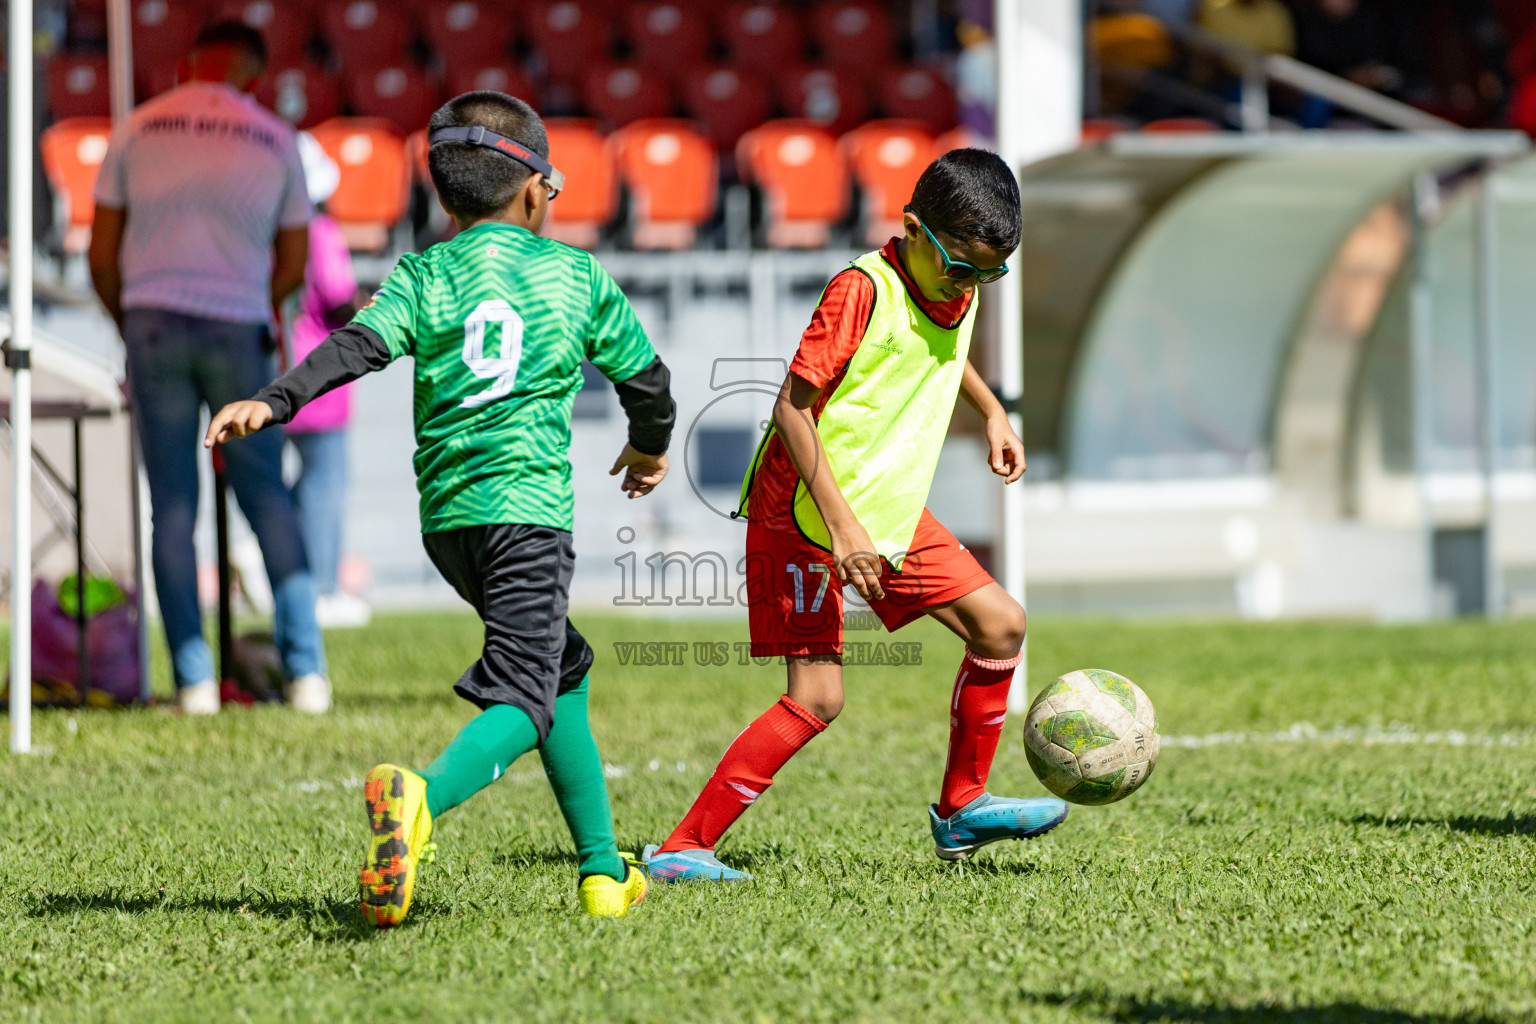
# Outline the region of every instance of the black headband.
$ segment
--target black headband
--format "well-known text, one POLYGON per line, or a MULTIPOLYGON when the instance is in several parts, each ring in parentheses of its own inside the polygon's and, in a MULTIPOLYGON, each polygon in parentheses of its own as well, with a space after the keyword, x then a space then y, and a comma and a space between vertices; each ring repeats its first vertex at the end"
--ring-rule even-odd
POLYGON ((430 133, 429 145, 433 146, 445 142, 464 142, 498 151, 523 164, 544 177, 551 187, 558 191, 564 187, 563 175, 549 161, 521 143, 491 131, 480 125, 442 128, 430 133))

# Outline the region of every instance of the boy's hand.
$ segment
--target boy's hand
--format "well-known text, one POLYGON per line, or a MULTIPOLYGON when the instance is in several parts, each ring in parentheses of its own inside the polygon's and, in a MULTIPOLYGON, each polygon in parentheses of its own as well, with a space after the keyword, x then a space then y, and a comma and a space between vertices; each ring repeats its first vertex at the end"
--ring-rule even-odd
POLYGON ((621 486, 631 499, 650 493, 667 475, 669 467, 668 457, 665 453, 653 456, 639 452, 627 443, 610 470, 610 476, 618 474, 622 468, 626 470, 621 486))
POLYGON ((850 584, 865 601, 883 599, 884 593, 879 581, 884 568, 866 529, 855 519, 835 527, 829 524, 833 557, 839 580, 850 584))
POLYGON ((247 400, 228 404, 212 418, 204 441, 205 449, 233 438, 243 438, 262 429, 272 421, 273 410, 265 401, 247 400))
POLYGON ((994 474, 1005 477, 1005 484, 1011 484, 1020 478, 1026 469, 1024 446, 1022 441, 1014 430, 1006 414, 1000 412, 987 419, 985 429, 989 450, 989 464, 994 474))

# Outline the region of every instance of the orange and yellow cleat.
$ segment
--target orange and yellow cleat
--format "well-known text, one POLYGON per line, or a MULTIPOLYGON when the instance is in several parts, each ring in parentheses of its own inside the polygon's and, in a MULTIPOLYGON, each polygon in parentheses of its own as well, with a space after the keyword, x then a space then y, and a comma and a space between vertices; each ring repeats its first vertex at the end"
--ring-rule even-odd
POLYGON ((364 918, 379 928, 395 926, 403 920, 411 904, 417 863, 431 863, 435 855, 435 844, 431 843, 432 820, 426 803, 426 781, 415 773, 391 764, 381 764, 371 770, 364 781, 365 799, 371 832, 367 854, 359 876, 361 907, 364 918))

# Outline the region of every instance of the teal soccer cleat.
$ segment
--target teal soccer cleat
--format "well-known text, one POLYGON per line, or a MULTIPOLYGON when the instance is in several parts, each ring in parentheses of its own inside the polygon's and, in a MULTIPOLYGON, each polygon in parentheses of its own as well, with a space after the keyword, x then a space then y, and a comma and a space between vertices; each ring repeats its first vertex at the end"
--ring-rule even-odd
POLYGON ((946 819, 938 817, 937 805, 930 805, 929 814, 936 855, 945 861, 961 861, 981 847, 997 841, 1029 839, 1046 833, 1064 821, 1068 813, 1068 805, 1062 800, 1052 797, 1022 799, 998 797, 984 793, 946 819))
POLYGON ((659 853, 657 845, 648 845, 643 850, 641 860, 651 878, 659 882, 707 881, 733 883, 751 881, 752 875, 729 867, 718 860, 710 850, 698 849, 659 853))

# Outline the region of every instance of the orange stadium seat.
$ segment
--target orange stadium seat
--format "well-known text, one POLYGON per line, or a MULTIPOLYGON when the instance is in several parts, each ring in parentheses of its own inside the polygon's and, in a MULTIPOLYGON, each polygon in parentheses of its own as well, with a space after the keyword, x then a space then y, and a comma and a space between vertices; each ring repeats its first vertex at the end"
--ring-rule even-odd
POLYGON ((81 117, 58 121, 42 132, 39 147, 45 173, 54 195, 61 206, 59 221, 63 226, 62 249, 69 255, 84 252, 88 247, 94 212, 94 188, 98 172, 107 149, 113 125, 109 118, 81 117))
POLYGON ((864 196, 863 219, 866 244, 880 246, 891 236, 901 234, 903 210, 919 177, 934 157, 934 138, 922 122, 888 120, 870 122, 841 137, 840 144, 851 171, 864 196))
POLYGON ((185 3, 170 3, 165 0, 138 0, 133 4, 131 32, 134 62, 155 65, 174 62, 186 56, 193 40, 204 21, 205 11, 185 3))
POLYGON ((995 144, 983 138, 971 129, 962 126, 940 134, 934 142, 933 159, 955 149, 966 148, 979 148, 991 151, 996 151, 995 144))
POLYGON ((810 16, 811 37, 821 50, 823 62, 843 68, 864 72, 874 71, 894 61, 895 55, 893 31, 889 16, 882 8, 867 0, 835 0, 814 7, 810 16))
POLYGON ((1222 131, 1221 126, 1207 119, 1195 117, 1170 117, 1147 122, 1141 127, 1141 131, 1154 134, 1163 133, 1210 133, 1222 131))
POLYGON ((477 66, 471 65, 455 65, 451 63, 447 67, 446 92, 447 96, 456 96, 468 91, 489 90, 502 92, 525 100, 537 109, 539 105, 538 91, 531 77, 514 64, 507 63, 477 66))
POLYGON ((105 56, 99 54, 60 52, 50 60, 47 75, 49 109, 54 119, 78 117, 104 117, 110 114, 108 63, 105 56))
POLYGON ((269 70, 263 77, 257 94, 259 101, 299 128, 307 128, 335 116, 340 108, 340 82, 321 66, 311 61, 299 65, 269 70))
POLYGON ((583 98, 586 109, 600 120, 616 128, 641 119, 669 117, 672 113, 674 104, 670 79, 657 69, 637 64, 603 64, 590 70, 583 80, 583 98))
POLYGON ((340 182, 327 204, 330 215, 340 223, 350 246, 355 250, 383 251, 388 245, 390 231, 405 215, 409 201, 410 169, 405 144, 390 122, 368 118, 334 118, 313 127, 311 133, 340 168, 340 182))
POLYGON ((693 246, 699 226, 713 218, 718 194, 718 158, 714 145, 688 122, 675 120, 639 120, 611 136, 609 143, 620 176, 631 194, 631 240, 637 249, 675 249, 693 246))
POLYGON ((320 9, 320 23, 326 40, 348 74, 367 71, 394 64, 402 59, 409 36, 409 27, 406 14, 397 8, 370 0, 333 0, 320 9))
POLYGON ((706 133, 720 150, 731 151, 744 132, 764 122, 770 112, 772 103, 767 86, 758 76, 745 69, 727 66, 693 68, 686 75, 683 86, 684 107, 689 114, 703 123, 706 133))
POLYGON ((427 11, 423 24, 425 36, 449 68, 462 64, 478 66, 495 65, 506 60, 513 33, 512 19, 505 8, 493 3, 474 0, 450 0, 433 4, 427 11))
POLYGON ((738 144, 738 169, 745 179, 757 185, 766 199, 766 240, 771 247, 818 248, 827 245, 831 226, 844 218, 848 205, 848 182, 846 166, 835 141, 821 126, 801 120, 773 120, 745 134, 738 144))
POLYGON ((221 7, 220 16, 240 21, 262 33, 267 46, 269 67, 291 67, 301 63, 314 28, 314 10, 305 5, 287 0, 233 0, 221 7))
POLYGON ((772 71, 799 64, 803 58, 804 33, 798 12, 786 7, 768 3, 739 2, 730 4, 721 12, 719 24, 720 34, 729 47, 734 62, 767 71, 772 71))
POLYGON ((678 2, 652 2, 631 5, 627 10, 627 38, 634 51, 635 59, 643 63, 665 69, 674 74, 684 69, 705 62, 709 43, 709 25, 699 9, 678 2))
POLYGON ((789 69, 779 77, 779 103, 789 116, 814 122, 837 134, 848 130, 865 120, 869 111, 868 94, 862 80, 850 72, 831 66, 802 66, 789 69))
POLYGON ((1083 146, 1102 141, 1127 129, 1127 124, 1117 119, 1111 118, 1088 118, 1081 123, 1080 142, 1083 146))
POLYGON ((356 114, 363 117, 384 119, 393 124, 402 136, 426 125, 432 114, 440 104, 438 87, 418 65, 398 64, 351 75, 348 79, 350 105, 356 114))
POLYGON ((878 105, 887 117, 923 121, 936 131, 946 130, 955 124, 957 113, 955 92, 948 82, 934 69, 917 65, 887 68, 878 76, 878 105))
POLYGON ((576 82, 591 66, 608 60, 613 36, 613 20, 591 4, 567 0, 535 4, 527 9, 526 34, 546 61, 549 77, 559 82, 576 82))
POLYGON ((601 231, 615 216, 618 200, 616 175, 606 142, 592 121, 583 119, 549 119, 546 123, 551 163, 565 175, 566 188, 550 207, 543 234, 559 241, 589 249, 597 244, 601 231))

